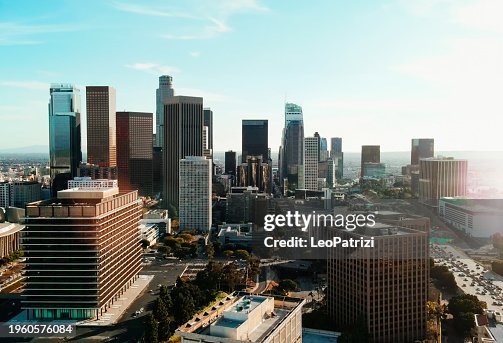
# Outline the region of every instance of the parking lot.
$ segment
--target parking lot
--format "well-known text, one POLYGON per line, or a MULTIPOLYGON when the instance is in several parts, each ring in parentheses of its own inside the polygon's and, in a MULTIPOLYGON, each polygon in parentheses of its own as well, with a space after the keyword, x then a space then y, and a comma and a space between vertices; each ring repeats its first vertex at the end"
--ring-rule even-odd
POLYGON ((503 311, 503 278, 491 272, 459 250, 449 245, 445 245, 431 244, 430 256, 435 259, 435 264, 446 266, 453 274, 458 287, 466 294, 476 295, 479 300, 486 302, 488 310, 503 311))

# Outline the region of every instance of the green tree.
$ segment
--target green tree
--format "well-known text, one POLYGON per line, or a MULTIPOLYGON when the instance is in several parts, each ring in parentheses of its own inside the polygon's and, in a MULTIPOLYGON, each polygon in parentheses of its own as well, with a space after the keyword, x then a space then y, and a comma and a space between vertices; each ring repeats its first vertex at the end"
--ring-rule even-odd
POLYGON ((174 303, 176 303, 176 306, 173 306, 173 313, 176 324, 180 325, 186 322, 191 319, 195 312, 195 307, 194 302, 190 294, 185 293, 181 292, 174 297, 174 303))
POLYGON ((214 256, 215 250, 212 243, 211 242, 206 245, 206 252, 209 260, 212 260, 214 256))
POLYGON ((297 283, 290 279, 285 279, 280 281, 278 287, 286 291, 287 292, 294 291, 296 290, 298 286, 297 283))
POLYGON ((234 251, 235 256, 240 259, 248 259, 250 256, 248 252, 248 251, 241 249, 234 251))
POLYGON ((158 323, 154 317, 151 313, 146 317, 146 325, 145 342, 152 343, 158 343, 158 323))
POLYGON ((158 297, 154 305, 154 318, 159 322, 158 329, 158 337, 161 341, 165 340, 171 336, 170 328, 171 324, 168 313, 168 310, 166 305, 161 297, 158 297))
POLYGON ((457 295, 451 298, 448 305, 448 311, 452 314, 453 318, 453 322, 455 327, 466 336, 475 326, 474 319, 474 314, 482 314, 485 307, 487 303, 479 301, 477 297, 473 295, 467 294, 463 294, 461 295, 457 295))
POLYGON ((163 245, 164 246, 159 246, 158 250, 157 251, 162 254, 170 254, 172 249, 170 247, 163 245))
POLYGON ((229 258, 234 255, 234 252, 231 250, 226 250, 222 253, 228 258, 229 258))
POLYGON ((258 258, 254 257, 251 257, 247 259, 248 276, 251 278, 253 278, 260 273, 260 261, 258 258))
POLYGON ((179 238, 182 238, 184 242, 188 243, 192 242, 193 238, 194 237, 190 234, 186 233, 182 234, 181 235, 180 233, 179 238))

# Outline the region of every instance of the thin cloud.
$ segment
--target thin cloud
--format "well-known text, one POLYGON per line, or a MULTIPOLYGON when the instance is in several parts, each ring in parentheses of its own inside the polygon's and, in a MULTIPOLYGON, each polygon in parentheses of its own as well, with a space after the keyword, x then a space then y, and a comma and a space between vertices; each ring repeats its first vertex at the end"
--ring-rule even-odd
POLYGON ((41 40, 29 39, 26 36, 38 35, 52 33, 76 31, 81 28, 77 25, 60 24, 40 25, 32 25, 13 22, 0 22, 0 45, 6 46, 7 45, 33 45, 45 43, 41 40))
POLYGON ((130 64, 126 65, 127 68, 134 69, 140 71, 142 71, 153 75, 166 74, 174 74, 180 72, 178 68, 170 66, 162 65, 154 63, 133 63, 135 64, 130 64))
POLYGON ((188 18, 192 19, 196 19, 194 16, 187 13, 181 12, 167 11, 169 10, 159 8, 146 6, 142 5, 127 3, 114 2, 112 5, 114 8, 120 11, 149 16, 166 17, 188 18))
POLYGON ((33 90, 48 90, 49 88, 49 83, 37 81, 26 81, 6 80, 0 80, 0 87, 9 87, 26 89, 33 90))
POLYGON ((170 40, 198 40, 211 39, 217 36, 222 33, 233 31, 224 21, 211 17, 207 19, 211 23, 198 31, 200 32, 194 34, 182 34, 178 35, 174 34, 169 34, 161 35, 161 37, 170 40))
POLYGON ((198 51, 192 51, 194 52, 190 52, 189 54, 191 57, 198 58, 200 56, 200 52, 198 51))

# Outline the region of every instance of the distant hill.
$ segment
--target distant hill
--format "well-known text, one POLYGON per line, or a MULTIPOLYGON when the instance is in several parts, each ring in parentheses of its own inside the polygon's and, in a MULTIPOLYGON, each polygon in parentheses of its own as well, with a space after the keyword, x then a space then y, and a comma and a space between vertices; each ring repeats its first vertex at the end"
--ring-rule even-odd
POLYGON ((49 152, 49 147, 46 145, 33 145, 29 146, 13 148, 0 148, 0 153, 7 154, 48 154, 49 152))

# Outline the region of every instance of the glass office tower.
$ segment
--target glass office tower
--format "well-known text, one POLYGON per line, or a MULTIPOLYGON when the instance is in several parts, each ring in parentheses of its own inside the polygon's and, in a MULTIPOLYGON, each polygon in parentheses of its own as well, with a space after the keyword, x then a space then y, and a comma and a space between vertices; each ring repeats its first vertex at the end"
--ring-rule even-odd
POLYGON ((81 138, 80 115, 81 111, 80 102, 80 90, 70 84, 51 84, 50 89, 50 99, 48 107, 49 115, 49 140, 51 187, 54 196, 58 190, 66 189, 67 181, 76 176, 79 163, 82 159, 81 146, 81 138))

